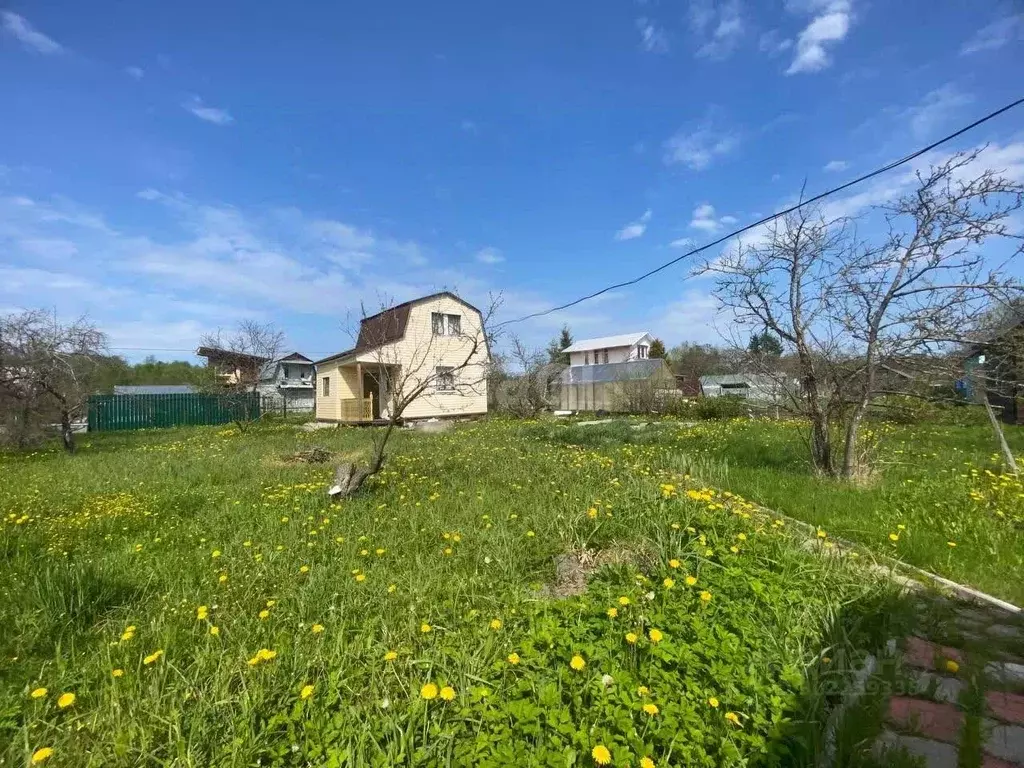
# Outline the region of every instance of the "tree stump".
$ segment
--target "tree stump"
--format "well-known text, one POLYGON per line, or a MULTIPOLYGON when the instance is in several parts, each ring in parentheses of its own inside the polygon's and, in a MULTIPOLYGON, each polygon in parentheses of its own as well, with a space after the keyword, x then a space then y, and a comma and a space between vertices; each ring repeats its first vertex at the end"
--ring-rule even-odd
POLYGON ((358 467, 353 463, 347 462, 337 466, 332 486, 328 490, 328 495, 335 501, 352 496, 360 489, 367 477, 371 474, 369 468, 363 467, 358 467))

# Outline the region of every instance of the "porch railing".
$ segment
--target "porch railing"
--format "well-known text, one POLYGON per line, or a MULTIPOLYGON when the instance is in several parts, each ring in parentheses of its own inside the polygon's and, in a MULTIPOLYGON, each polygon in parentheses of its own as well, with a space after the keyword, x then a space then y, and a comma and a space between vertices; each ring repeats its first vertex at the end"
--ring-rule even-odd
POLYGON ((357 398, 345 399, 340 399, 340 420, 344 422, 372 421, 373 417, 373 397, 371 393, 369 397, 361 399, 357 398))

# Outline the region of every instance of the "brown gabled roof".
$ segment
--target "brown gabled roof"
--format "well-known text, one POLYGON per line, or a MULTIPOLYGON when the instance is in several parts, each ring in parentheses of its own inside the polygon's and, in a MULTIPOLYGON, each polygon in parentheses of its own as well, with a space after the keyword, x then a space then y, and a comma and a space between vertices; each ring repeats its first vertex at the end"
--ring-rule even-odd
POLYGON ((249 360, 260 363, 268 361, 268 358, 260 356, 213 347, 200 346, 197 350, 196 355, 205 358, 218 357, 236 360, 249 360))
POLYGON ((415 304, 445 296, 457 301, 480 315, 480 310, 450 291, 442 291, 404 302, 362 319, 358 339, 355 347, 316 361, 318 365, 356 353, 368 351, 404 338, 407 327, 411 307, 415 304))

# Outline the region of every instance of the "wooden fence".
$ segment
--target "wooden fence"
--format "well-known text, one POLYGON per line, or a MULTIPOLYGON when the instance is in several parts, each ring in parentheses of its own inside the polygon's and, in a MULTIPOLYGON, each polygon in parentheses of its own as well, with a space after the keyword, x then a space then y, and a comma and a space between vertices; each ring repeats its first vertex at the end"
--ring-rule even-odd
POLYGON ((259 393, 241 393, 219 394, 191 393, 187 394, 107 395, 92 395, 88 402, 88 431, 107 431, 199 425, 222 424, 237 420, 250 420, 260 417, 261 403, 259 393))

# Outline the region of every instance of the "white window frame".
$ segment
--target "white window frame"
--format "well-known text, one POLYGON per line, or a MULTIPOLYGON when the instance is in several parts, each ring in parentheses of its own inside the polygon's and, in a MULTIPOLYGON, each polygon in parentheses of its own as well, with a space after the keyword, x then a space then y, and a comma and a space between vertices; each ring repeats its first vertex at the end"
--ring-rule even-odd
POLYGON ((453 366, 435 366, 435 378, 434 387, 436 392, 451 393, 456 391, 456 374, 453 366), (450 377, 450 386, 444 386, 445 377, 450 377))
POLYGON ((436 336, 457 336, 461 335, 461 315, 438 312, 431 312, 431 320, 432 334, 436 336))
POLYGON ((637 359, 643 360, 648 358, 649 347, 646 345, 637 345, 637 359))

